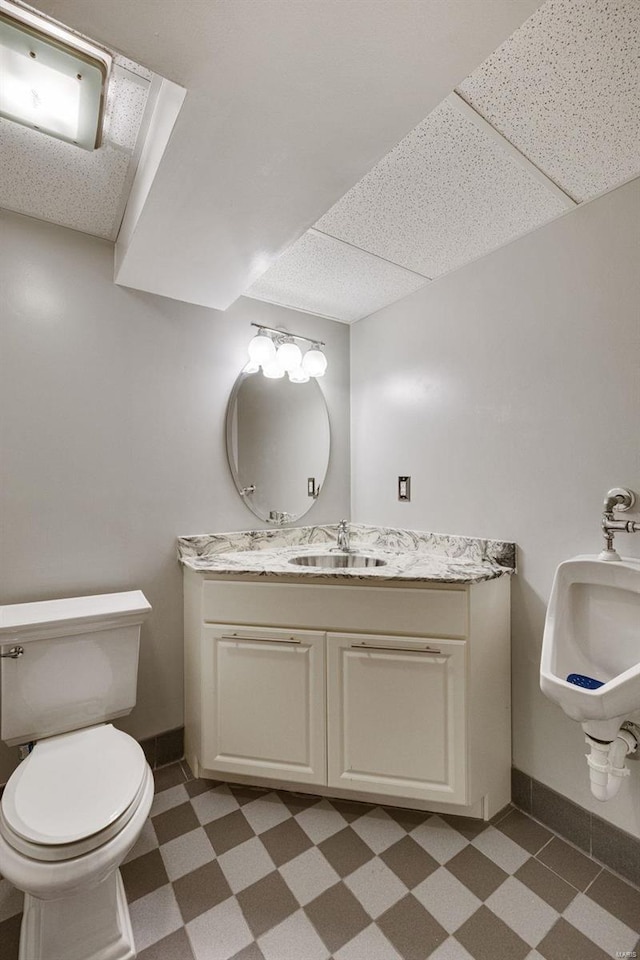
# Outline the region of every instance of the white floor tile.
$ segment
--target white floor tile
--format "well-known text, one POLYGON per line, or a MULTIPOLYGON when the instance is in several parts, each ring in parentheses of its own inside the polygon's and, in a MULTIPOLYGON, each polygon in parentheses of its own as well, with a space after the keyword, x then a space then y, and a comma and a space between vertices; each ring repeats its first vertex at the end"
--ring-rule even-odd
POLYGON ((532 947, 536 946, 545 936, 559 917, 558 913, 529 888, 513 877, 509 877, 486 901, 486 905, 532 947))
POLYGON ((474 846, 505 871, 512 874, 530 858, 530 854, 500 831, 490 826, 471 841, 474 846))
POLYGON ((180 784, 161 792, 155 796, 151 807, 150 816, 153 817, 185 802, 189 800, 189 796, 183 784, 180 784))
POLYGON ((259 939, 258 943, 266 960, 323 960, 327 960, 329 953, 327 949, 304 912, 300 910, 275 927, 259 939))
POLYGON ((193 952, 196 960, 228 960, 254 940, 236 899, 232 897, 191 921, 186 928, 193 952))
POLYGON ((366 912, 374 919, 378 917, 407 894, 408 888, 386 865, 383 861, 376 857, 359 868, 343 881, 354 894, 363 906, 366 912))
POLYGON ((257 836, 229 850, 219 857, 218 862, 233 892, 237 893, 269 874, 275 869, 275 865, 264 846, 257 836))
POLYGON ((304 906, 309 903, 327 889, 337 883, 341 878, 317 848, 313 847, 280 867, 280 873, 299 903, 304 906))
POLYGON ((440 867, 413 890, 414 895, 437 921, 451 934, 458 929, 481 905, 481 901, 465 886, 461 883, 444 867, 440 867))
POLYGON ((473 958, 463 946, 453 937, 449 937, 429 956, 429 960, 473 960, 473 958))
POLYGON ((220 787, 194 797, 191 802, 195 813, 201 824, 206 824, 237 810, 240 806, 228 787, 220 787))
POLYGON ((182 917, 171 886, 168 884, 130 904, 130 913, 135 945, 138 952, 168 935, 183 925, 182 917))
POLYGON ((314 844, 317 844, 338 832, 347 825, 346 819, 326 801, 321 802, 297 814, 295 818, 314 844))
POLYGON ((424 823, 415 828, 410 834, 429 854, 441 864, 445 863, 459 852, 466 846, 468 841, 457 831, 451 827, 439 817, 434 816, 424 823))
POLYGON ((254 831, 259 834, 291 818, 292 814, 276 794, 268 794, 242 806, 242 813, 254 831))
POLYGON ((173 881, 215 859, 215 853, 203 828, 198 828, 180 836, 162 845, 160 851, 169 879, 173 881))
POLYGON ((400 960, 400 956, 392 945, 377 926, 371 925, 339 950, 335 955, 335 960, 400 960))
POLYGON ((406 835, 406 831, 384 811, 380 808, 376 808, 351 824, 352 828, 370 848, 374 853, 378 854, 382 852, 406 835))
POLYGON ((603 949, 607 953, 633 951, 638 939, 638 934, 636 933, 589 898, 580 892, 564 912, 564 917, 586 936, 603 949))

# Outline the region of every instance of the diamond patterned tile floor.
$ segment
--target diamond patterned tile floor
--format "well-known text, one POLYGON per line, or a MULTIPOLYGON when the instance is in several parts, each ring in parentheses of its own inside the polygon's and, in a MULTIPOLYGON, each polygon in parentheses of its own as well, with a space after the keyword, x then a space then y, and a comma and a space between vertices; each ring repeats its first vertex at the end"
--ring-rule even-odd
MULTIPOLYGON (((186 765, 178 763, 156 771, 156 798, 143 833, 121 868, 140 960, 475 960, 603 960, 614 957, 640 957, 640 892, 516 809, 509 808, 488 824, 457 817, 436 815, 193 779, 186 765)), ((0 877, 0 958, 17 960, 22 897, 0 877)))

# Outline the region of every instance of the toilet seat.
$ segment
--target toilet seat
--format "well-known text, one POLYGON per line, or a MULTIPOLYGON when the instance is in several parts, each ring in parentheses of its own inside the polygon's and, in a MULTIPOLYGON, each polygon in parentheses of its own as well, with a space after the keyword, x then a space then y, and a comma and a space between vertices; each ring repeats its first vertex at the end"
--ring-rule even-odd
POLYGON ((136 741, 109 723, 49 738, 39 742, 11 777, 5 789, 0 806, 0 833, 13 848, 35 860, 51 861, 70 859, 95 849, 116 835, 135 814, 144 791, 147 765, 142 749, 136 741))

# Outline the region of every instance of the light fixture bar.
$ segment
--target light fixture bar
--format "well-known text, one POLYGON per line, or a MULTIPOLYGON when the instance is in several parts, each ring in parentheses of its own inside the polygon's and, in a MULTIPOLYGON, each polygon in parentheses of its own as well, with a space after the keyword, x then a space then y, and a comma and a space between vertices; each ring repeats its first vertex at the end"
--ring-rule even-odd
POLYGON ((265 330, 273 333, 280 337, 285 337, 293 339, 303 340, 315 345, 324 346, 326 345, 324 341, 302 335, 293 334, 261 323, 251 322, 251 325, 261 330, 265 330))

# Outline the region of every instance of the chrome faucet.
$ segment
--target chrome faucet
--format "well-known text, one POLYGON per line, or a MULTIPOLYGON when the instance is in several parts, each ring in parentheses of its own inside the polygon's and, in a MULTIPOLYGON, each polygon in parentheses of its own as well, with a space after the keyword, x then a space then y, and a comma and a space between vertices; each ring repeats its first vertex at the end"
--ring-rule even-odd
POLYGON ((337 549, 344 552, 349 552, 350 548, 349 533, 347 525, 347 521, 343 519, 339 522, 337 532, 337 549))

